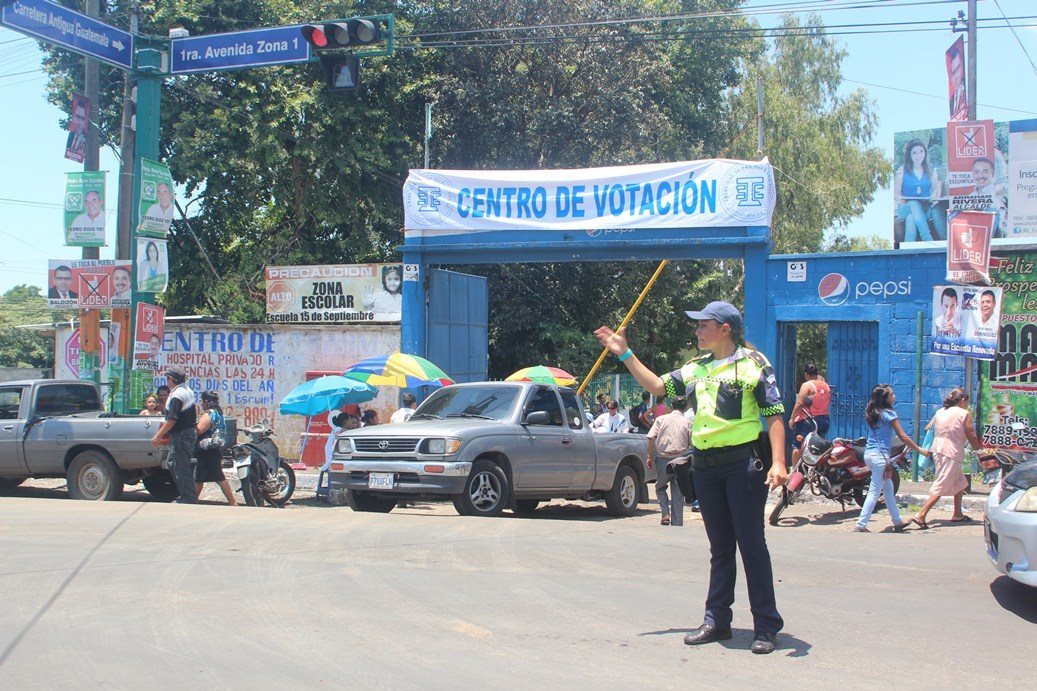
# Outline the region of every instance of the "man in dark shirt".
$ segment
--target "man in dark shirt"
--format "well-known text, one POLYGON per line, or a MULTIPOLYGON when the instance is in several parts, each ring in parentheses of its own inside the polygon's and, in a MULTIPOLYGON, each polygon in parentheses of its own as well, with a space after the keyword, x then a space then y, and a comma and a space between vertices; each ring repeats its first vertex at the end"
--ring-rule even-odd
POLYGON ((647 391, 642 391, 642 401, 640 405, 631 409, 630 424, 635 428, 635 432, 639 434, 648 434, 654 421, 650 415, 650 404, 651 394, 647 391))
POLYGON ((197 410, 195 393, 186 385, 186 377, 184 371, 177 367, 169 367, 165 373, 167 383, 172 389, 166 404, 166 419, 151 441, 155 447, 167 442, 170 448, 167 458, 168 469, 180 493, 177 503, 197 503, 197 494, 190 459, 197 442, 197 410))

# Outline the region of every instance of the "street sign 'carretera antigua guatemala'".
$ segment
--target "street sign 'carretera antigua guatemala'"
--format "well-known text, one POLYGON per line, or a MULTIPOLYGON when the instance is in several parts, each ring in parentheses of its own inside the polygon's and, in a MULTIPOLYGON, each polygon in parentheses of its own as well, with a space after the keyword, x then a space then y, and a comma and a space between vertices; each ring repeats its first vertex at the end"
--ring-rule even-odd
POLYGON ((50 43, 79 52, 127 69, 132 69, 133 64, 134 42, 132 34, 75 11, 45 0, 17 0, 3 9, 2 23, 9 28, 35 36, 50 43))
POLYGON ((300 26, 277 27, 238 32, 174 39, 171 43, 171 74, 179 74, 203 71, 238 69, 252 67, 307 62, 310 58, 310 46, 302 37, 300 26))

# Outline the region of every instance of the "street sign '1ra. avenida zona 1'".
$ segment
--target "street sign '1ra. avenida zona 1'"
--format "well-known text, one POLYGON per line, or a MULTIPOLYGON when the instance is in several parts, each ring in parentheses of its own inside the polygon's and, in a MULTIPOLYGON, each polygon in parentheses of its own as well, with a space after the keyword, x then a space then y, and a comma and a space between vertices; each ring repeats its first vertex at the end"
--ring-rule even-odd
POLYGON ((173 39, 171 43, 170 74, 181 74, 206 71, 240 69, 244 68, 307 62, 310 58, 310 46, 303 38, 300 25, 173 39))
POLYGON ((88 55, 126 69, 133 69, 134 40, 132 34, 47 0, 16 0, 10 3, 4 3, 2 14, 2 24, 14 30, 34 36, 40 39, 75 52, 88 55))

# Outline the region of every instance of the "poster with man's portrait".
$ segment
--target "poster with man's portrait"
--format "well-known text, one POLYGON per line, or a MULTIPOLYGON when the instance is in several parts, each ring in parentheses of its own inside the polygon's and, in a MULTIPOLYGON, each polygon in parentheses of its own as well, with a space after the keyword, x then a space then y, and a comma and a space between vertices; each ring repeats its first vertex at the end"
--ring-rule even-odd
POLYGON ((132 370, 159 370, 159 357, 162 351, 162 344, 164 336, 164 319, 165 309, 160 306, 143 303, 137 303, 136 326, 134 334, 133 365, 132 370))
POLYGON ((66 174, 66 186, 64 202, 64 220, 65 242, 66 246, 95 247, 105 246, 105 228, 106 224, 105 205, 105 171, 88 171, 86 172, 71 172, 66 174))
POLYGON ((948 79, 949 109, 949 120, 965 120, 968 116, 968 108, 965 73, 965 53, 964 36, 959 36, 955 42, 951 45, 945 53, 945 60, 948 79))
POLYGON ((69 133, 66 144, 65 158, 80 163, 84 163, 85 149, 90 120, 91 103, 83 94, 75 94, 73 97, 68 128, 69 133))
POLYGON ((1001 304, 1001 288, 993 288, 966 286, 938 286, 933 289, 932 353, 944 355, 958 355, 984 360, 994 360, 997 351, 1001 304))
POLYGON ((139 219, 137 235, 158 238, 165 238, 173 221, 175 208, 174 201, 173 181, 168 167, 159 162, 141 159, 141 177, 139 207, 139 219))

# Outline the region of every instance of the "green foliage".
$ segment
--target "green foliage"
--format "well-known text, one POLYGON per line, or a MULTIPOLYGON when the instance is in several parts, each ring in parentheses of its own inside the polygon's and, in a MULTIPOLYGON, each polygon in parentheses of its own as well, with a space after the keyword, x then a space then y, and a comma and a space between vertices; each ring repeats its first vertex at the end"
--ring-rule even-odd
POLYGON ((67 320, 70 314, 65 311, 56 313, 48 307, 47 298, 42 295, 38 286, 18 285, 5 292, 0 298, 0 366, 13 367, 48 368, 53 367, 53 355, 54 349, 53 338, 46 337, 34 330, 16 327, 20 325, 52 323, 52 320, 67 320))
MULTIPOLYGON (((846 53, 820 29, 803 34, 785 35, 775 39, 773 47, 748 66, 742 86, 731 94, 731 138, 755 122, 757 111, 756 78, 761 78, 764 94, 765 152, 776 169, 776 181, 779 191, 773 229, 774 252, 813 252, 821 249, 825 231, 832 227, 840 228, 862 213, 876 191, 888 181, 892 169, 881 148, 870 146, 878 125, 873 103, 860 88, 843 97, 837 93, 842 81, 840 65, 846 53)), ((736 158, 756 157, 756 141, 748 136, 740 138, 733 149, 736 158)), ((803 26, 795 16, 785 16, 781 26, 788 28, 803 26)), ((807 25, 822 25, 819 16, 809 15, 807 25)))
MULTIPOLYGON (((175 77, 165 81, 162 104, 162 156, 189 197, 190 227, 178 219, 170 235, 171 283, 163 301, 172 314, 209 313, 248 323, 263 321, 263 269, 268 265, 398 261, 402 221, 401 186, 409 168, 422 165, 425 102, 434 102, 433 168, 561 168, 691 159, 715 156, 755 158, 756 77, 763 79, 767 106, 767 153, 780 171, 775 246, 780 251, 818 251, 824 231, 857 215, 888 176, 889 164, 870 143, 876 126, 873 106, 860 91, 839 97, 841 50, 821 32, 778 40, 771 46, 741 30, 753 26, 744 16, 727 15, 673 24, 642 23, 573 28, 565 23, 731 10, 742 0, 426 0, 422 2, 291 0, 160 0, 144 5, 141 32, 162 36, 175 26, 197 35, 364 14, 394 12, 399 43, 394 56, 363 60, 360 94, 344 98, 325 95, 316 64, 175 77), (556 27, 523 34, 500 32, 479 35, 499 40, 494 46, 422 48, 412 36, 452 30, 547 24, 556 27), (535 35, 535 44, 516 39, 535 35)), ((553 264, 468 267, 490 278, 492 376, 503 377, 522 365, 553 363, 577 373, 587 372, 600 350, 591 333, 599 324, 618 324, 656 267, 631 263, 553 264)), ((741 303, 742 273, 740 262, 692 261, 671 263, 629 326, 639 356, 658 372, 676 366, 689 354, 690 331, 682 311, 720 297, 741 303)), ((80 89, 81 59, 55 50, 48 59, 51 100, 67 109, 71 94, 80 89)), ((101 139, 115 142, 122 83, 118 72, 102 67, 101 139)), ((104 19, 125 27, 125 12, 118 10, 104 19)), ((447 41, 470 40, 469 33, 447 41)))
POLYGON ((863 236, 849 236, 844 234, 836 233, 825 243, 824 251, 829 252, 851 252, 881 250, 892 249, 892 242, 886 237, 877 235, 863 236))

